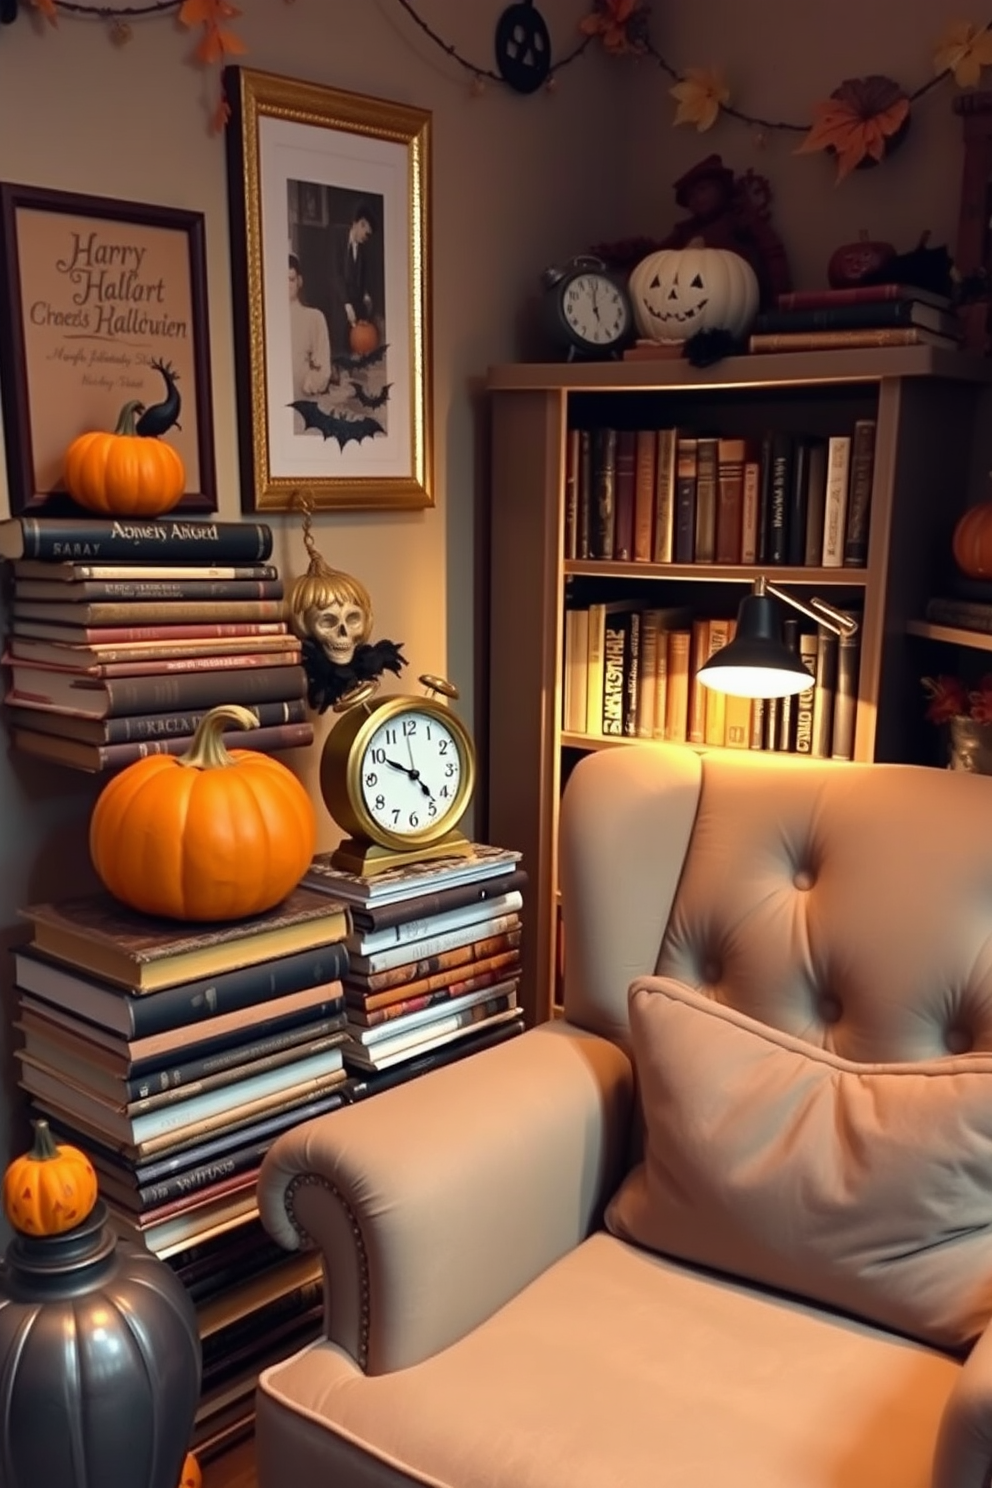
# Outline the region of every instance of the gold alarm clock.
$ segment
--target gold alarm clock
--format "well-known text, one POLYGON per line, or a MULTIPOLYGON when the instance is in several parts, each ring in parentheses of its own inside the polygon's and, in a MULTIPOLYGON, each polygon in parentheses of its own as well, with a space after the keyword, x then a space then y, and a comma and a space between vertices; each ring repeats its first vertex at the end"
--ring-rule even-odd
POLYGON ((427 696, 393 695, 372 701, 379 684, 372 681, 359 684, 335 703, 335 711, 344 714, 327 737, 321 760, 320 779, 322 795, 332 817, 350 836, 332 855, 333 866, 366 876, 407 863, 437 857, 471 855, 471 844, 456 828, 471 799, 475 783, 476 755, 470 732, 443 699, 457 699, 458 689, 441 678, 425 674, 419 679, 427 690, 427 696))

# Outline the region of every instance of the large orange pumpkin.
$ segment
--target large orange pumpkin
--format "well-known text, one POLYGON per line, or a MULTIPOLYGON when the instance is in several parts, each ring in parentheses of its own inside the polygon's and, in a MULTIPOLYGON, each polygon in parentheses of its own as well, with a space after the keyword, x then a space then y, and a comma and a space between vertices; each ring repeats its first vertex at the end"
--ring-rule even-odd
POLYGON ((254 715, 242 706, 226 705, 210 710, 200 722, 188 751, 180 757, 157 755, 141 759, 113 778, 99 796, 90 821, 89 843, 92 861, 107 890, 121 901, 142 912, 182 920, 234 920, 266 911, 294 889, 312 860, 316 839, 316 812, 303 786, 285 766, 261 752, 226 749, 220 734, 232 724, 244 728, 258 726, 254 715))
POLYGON ((171 445, 156 437, 137 435, 134 418, 143 405, 130 401, 123 407, 114 432, 98 431, 83 433, 72 442, 65 456, 64 477, 66 488, 75 501, 88 510, 104 515, 153 517, 168 511, 178 503, 185 489, 185 468, 181 457, 171 445))
POLYGON ((970 508, 957 523, 952 540, 952 549, 955 562, 963 574, 975 578, 987 578, 992 576, 992 502, 985 502, 970 508))
POLYGON ((74 1146, 55 1144, 46 1120, 33 1121, 35 1137, 31 1150, 13 1161, 6 1170, 3 1181, 4 1211, 11 1225, 22 1233, 33 1236, 54 1236, 68 1231, 84 1221, 92 1211, 98 1199, 98 1187, 95 1172, 89 1158, 74 1146))

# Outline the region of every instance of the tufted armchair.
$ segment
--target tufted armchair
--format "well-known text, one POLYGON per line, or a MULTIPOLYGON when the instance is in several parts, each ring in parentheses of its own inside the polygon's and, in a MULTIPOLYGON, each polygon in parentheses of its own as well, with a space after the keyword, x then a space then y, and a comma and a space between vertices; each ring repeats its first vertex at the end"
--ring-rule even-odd
POLYGON ((560 872, 566 940, 566 1016, 504 1045, 284 1134, 267 1155, 258 1190, 265 1225, 288 1247, 317 1244, 327 1267, 326 1337, 262 1375, 256 1403, 259 1488, 395 1488, 416 1483, 458 1488, 989 1488, 992 1465, 992 907, 992 779, 908 767, 855 765, 648 745, 599 752, 576 767, 563 799, 560 872))

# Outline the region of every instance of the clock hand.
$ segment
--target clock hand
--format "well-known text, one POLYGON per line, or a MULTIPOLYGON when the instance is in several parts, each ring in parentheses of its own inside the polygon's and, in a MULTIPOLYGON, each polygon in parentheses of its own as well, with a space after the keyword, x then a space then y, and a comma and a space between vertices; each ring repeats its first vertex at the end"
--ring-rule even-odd
POLYGON ((387 758, 385 762, 389 767, 402 772, 412 779, 416 778, 416 772, 403 765, 399 762, 387 758))
POLYGON ((406 735, 406 739, 410 761, 410 768, 408 772, 411 779, 418 783, 422 792, 429 800, 433 801, 433 797, 429 787, 421 778, 420 773, 415 767, 412 746, 412 741, 409 735, 406 735))

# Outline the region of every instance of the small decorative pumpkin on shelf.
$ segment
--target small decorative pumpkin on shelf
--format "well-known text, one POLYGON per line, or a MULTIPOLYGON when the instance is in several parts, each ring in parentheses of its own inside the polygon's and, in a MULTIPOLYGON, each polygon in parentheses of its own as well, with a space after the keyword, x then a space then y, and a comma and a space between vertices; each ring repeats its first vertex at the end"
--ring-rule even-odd
POLYGON ((867 231, 862 229, 856 242, 846 243, 835 249, 828 262, 827 274, 829 285, 833 288, 853 287, 874 281, 896 256, 896 249, 891 243, 871 240, 867 231))
POLYGON ((703 331, 723 331, 736 338, 742 337, 751 325, 759 305, 758 279, 747 260, 731 250, 706 247, 700 238, 681 248, 660 249, 644 258, 633 270, 628 287, 639 334, 648 341, 683 343, 703 331))
POLYGON ((141 401, 129 401, 122 409, 114 432, 88 431, 78 436, 67 449, 64 465, 65 486, 72 498, 87 510, 109 516, 155 517, 172 509, 182 497, 185 487, 185 467, 178 451, 159 437, 177 423, 181 405, 175 373, 168 363, 155 360, 151 364, 166 381, 166 399, 147 408, 141 401))
POLYGON ((374 323, 364 319, 359 319, 349 328, 349 344, 352 354, 359 357, 365 357, 377 350, 379 343, 379 333, 374 323))
POLYGON ((992 578, 992 500, 974 506, 967 510, 958 521, 952 537, 952 553, 958 569, 966 576, 978 579, 992 578))
POLYGON ((4 1211, 12 1227, 21 1233, 35 1237, 59 1235, 81 1224, 90 1214, 96 1205, 98 1193, 96 1174, 88 1157, 74 1146, 55 1143, 46 1120, 40 1119, 33 1122, 34 1142, 29 1152, 15 1159, 6 1170, 3 1181, 3 1199, 4 1211))
POLYGON ((227 921, 261 913, 277 904, 298 884, 313 857, 316 841, 316 814, 306 790, 288 768, 264 753, 226 748, 221 735, 226 728, 256 728, 257 720, 247 708, 226 704, 206 712, 185 755, 152 755, 134 763, 110 781, 97 800, 90 822, 89 843, 92 862, 105 887, 121 902, 141 912, 178 920, 227 921))

